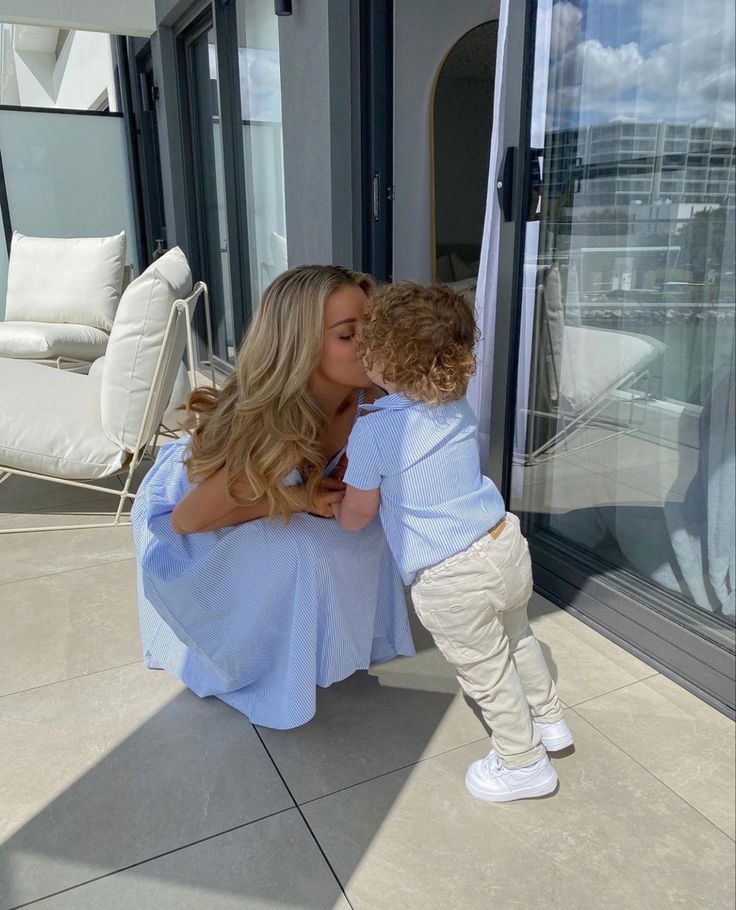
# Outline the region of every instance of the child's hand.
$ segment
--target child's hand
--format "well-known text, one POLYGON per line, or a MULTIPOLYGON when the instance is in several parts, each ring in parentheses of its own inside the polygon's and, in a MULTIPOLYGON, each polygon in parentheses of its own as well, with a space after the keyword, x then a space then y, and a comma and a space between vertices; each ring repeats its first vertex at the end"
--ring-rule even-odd
POLYGON ((329 476, 332 478, 342 482, 348 465, 347 455, 344 453, 329 476))

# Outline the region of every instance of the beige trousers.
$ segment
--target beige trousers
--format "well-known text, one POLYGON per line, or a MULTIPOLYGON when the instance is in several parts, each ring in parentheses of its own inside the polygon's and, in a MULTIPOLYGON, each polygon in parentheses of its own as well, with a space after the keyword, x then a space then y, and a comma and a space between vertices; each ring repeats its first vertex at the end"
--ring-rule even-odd
POLYGON ((418 617, 454 669, 466 694, 477 702, 492 733, 493 745, 505 768, 521 768, 544 757, 545 751, 533 722, 553 723, 563 719, 563 712, 554 683, 539 644, 528 622, 527 605, 532 592, 532 569, 527 543, 520 531, 518 517, 507 512, 505 526, 496 539, 487 534, 464 551, 419 573, 411 589, 412 600, 418 617))

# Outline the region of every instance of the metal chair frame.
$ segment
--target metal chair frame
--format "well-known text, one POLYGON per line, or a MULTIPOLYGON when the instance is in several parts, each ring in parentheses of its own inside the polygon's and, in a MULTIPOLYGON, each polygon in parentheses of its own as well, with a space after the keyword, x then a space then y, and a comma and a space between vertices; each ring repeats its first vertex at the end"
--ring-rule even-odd
POLYGON ((152 442, 154 452, 155 445, 162 432, 160 422, 143 437, 154 408, 161 405, 164 366, 171 357, 179 329, 184 322, 189 377, 193 388, 196 382, 194 341, 192 330, 192 320, 200 295, 204 301, 208 356, 213 387, 215 383, 211 319, 208 287, 201 281, 196 283, 188 298, 176 300, 171 308, 142 419, 136 445, 125 466, 107 476, 125 478, 122 489, 115 490, 90 481, 68 479, 10 467, 0 464, 0 484, 13 475, 28 477, 106 494, 119 498, 114 518, 108 522, 0 529, 0 534, 25 533, 29 532, 113 527, 130 524, 123 514, 126 503, 135 499, 135 494, 130 491, 134 474, 152 442))

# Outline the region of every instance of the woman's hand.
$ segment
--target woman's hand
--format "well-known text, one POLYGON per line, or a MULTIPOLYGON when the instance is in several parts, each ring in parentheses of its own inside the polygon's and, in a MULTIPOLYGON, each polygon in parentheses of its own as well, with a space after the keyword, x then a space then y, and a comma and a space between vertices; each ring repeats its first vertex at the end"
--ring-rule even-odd
POLYGON ((334 517, 332 507, 333 504, 341 502, 345 495, 345 484, 338 480, 332 477, 325 477, 320 482, 311 501, 305 503, 305 511, 316 516, 331 519, 334 517))

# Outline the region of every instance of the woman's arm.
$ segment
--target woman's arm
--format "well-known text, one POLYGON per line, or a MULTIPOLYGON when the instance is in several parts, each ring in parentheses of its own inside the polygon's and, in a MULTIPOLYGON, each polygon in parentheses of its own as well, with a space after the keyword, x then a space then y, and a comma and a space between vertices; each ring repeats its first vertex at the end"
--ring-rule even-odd
POLYGON ((362 530, 378 513, 380 506, 380 488, 369 490, 362 490, 348 485, 346 489, 344 499, 340 502, 333 504, 332 509, 335 517, 343 530, 352 531, 362 530))
POLYGON ((172 528, 178 535, 212 530, 261 518, 268 514, 268 507, 265 497, 245 505, 241 505, 231 499, 227 492, 226 481, 226 470, 224 466, 193 489, 178 503, 172 514, 172 528))
MULTIPOLYGON (((267 516, 269 512, 267 500, 263 497, 243 505, 234 501, 227 493, 225 468, 223 467, 197 486, 180 501, 172 513, 172 529, 179 535, 209 531, 244 523, 267 516)), ((323 478, 312 501, 308 503, 304 487, 297 487, 294 491, 304 492, 302 511, 328 518, 332 518, 332 505, 339 502, 344 494, 345 485, 330 478, 323 478)))

